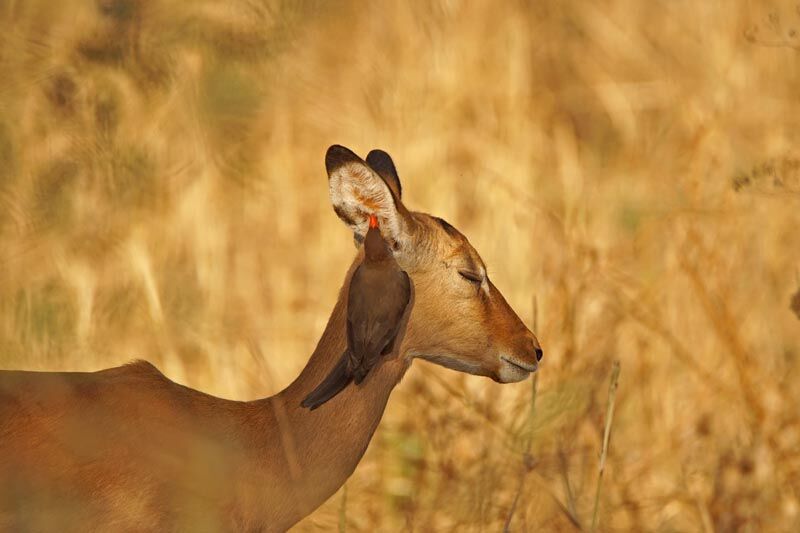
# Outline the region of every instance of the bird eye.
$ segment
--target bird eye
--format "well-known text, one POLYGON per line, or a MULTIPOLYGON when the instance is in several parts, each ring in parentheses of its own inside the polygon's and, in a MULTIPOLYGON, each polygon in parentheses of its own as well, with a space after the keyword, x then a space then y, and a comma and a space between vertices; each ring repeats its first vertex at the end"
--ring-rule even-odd
POLYGON ((482 284, 483 279, 482 276, 474 272, 469 271, 465 270, 459 270, 458 273, 465 279, 471 282, 479 285, 482 284))

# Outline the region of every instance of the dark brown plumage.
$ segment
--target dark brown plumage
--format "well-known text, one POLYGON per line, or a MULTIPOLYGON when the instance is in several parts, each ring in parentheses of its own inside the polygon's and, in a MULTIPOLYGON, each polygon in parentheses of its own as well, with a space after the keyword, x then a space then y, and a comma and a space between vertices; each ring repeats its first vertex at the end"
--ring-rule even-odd
POLYGON ((407 273, 400 269, 387 243, 381 235, 376 218, 373 214, 370 218, 370 226, 364 242, 365 253, 364 260, 354 273, 349 288, 347 306, 347 348, 334 368, 321 384, 304 399, 301 405, 313 410, 334 397, 352 381, 359 385, 376 364, 380 356, 391 352, 398 333, 403 315, 410 299, 410 283, 407 273))

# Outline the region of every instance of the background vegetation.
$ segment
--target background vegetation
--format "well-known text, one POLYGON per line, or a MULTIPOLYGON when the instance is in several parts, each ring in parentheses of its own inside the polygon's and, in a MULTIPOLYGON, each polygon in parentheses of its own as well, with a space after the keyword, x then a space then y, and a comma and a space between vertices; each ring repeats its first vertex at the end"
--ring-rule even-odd
POLYGON ((546 354, 531 415, 531 381, 507 387, 417 362, 394 394, 376 437, 348 485, 346 507, 341 492, 296 528, 299 532, 336 528, 340 522, 352 531, 499 531, 510 519, 511 530, 571 530, 591 522, 612 360, 621 361, 620 385, 599 510, 600 530, 713 531, 800 531, 800 297, 789 307, 800 281, 800 8, 793 3, 661 1, 395 2, 104 0, 11 0, 0 3, 0 366, 8 368, 93 370, 145 357, 178 382, 229 398, 250 399, 275 393, 296 377, 317 342, 353 254, 352 238, 330 209, 322 156, 331 143, 345 144, 363 155, 378 146, 394 154, 409 207, 443 216, 464 232, 482 254, 498 287, 525 320, 536 325, 546 354))

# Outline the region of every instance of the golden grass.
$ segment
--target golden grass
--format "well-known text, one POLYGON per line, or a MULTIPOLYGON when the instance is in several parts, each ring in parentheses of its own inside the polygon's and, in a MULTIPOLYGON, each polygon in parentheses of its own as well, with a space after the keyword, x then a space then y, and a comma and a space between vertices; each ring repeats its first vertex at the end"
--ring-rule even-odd
POLYGON ((303 532, 346 525, 347 530, 500 530, 523 479, 510 530, 570 530, 591 525, 611 361, 618 358, 622 368, 599 508, 599 530, 784 531, 800 529, 800 323, 789 306, 800 282, 800 14, 792 3, 762 9, 757 3, 611 0, 599 2, 303 2, 135 0, 20 0, 0 3, 0 366, 11 368, 92 370, 146 357, 173 379, 224 397, 249 399, 277 392, 299 372, 319 338, 353 253, 352 238, 330 209, 322 159, 328 144, 344 144, 362 154, 378 146, 395 156, 409 207, 443 216, 464 232, 484 257, 494 281, 521 316, 530 322, 538 301, 538 331, 546 356, 538 381, 535 415, 529 419, 530 384, 505 386, 417 362, 395 393, 369 451, 348 484, 347 506, 341 507, 341 492, 296 528, 303 532))

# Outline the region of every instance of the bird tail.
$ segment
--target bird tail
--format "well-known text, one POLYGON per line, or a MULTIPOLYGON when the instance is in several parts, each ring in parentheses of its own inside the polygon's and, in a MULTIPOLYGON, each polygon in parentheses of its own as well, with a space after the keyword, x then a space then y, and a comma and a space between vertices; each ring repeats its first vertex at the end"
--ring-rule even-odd
POLYGON ((325 403, 341 392, 353 379, 353 377, 349 369, 349 356, 346 350, 337 363, 326 378, 301 402, 301 406, 313 410, 325 403))

